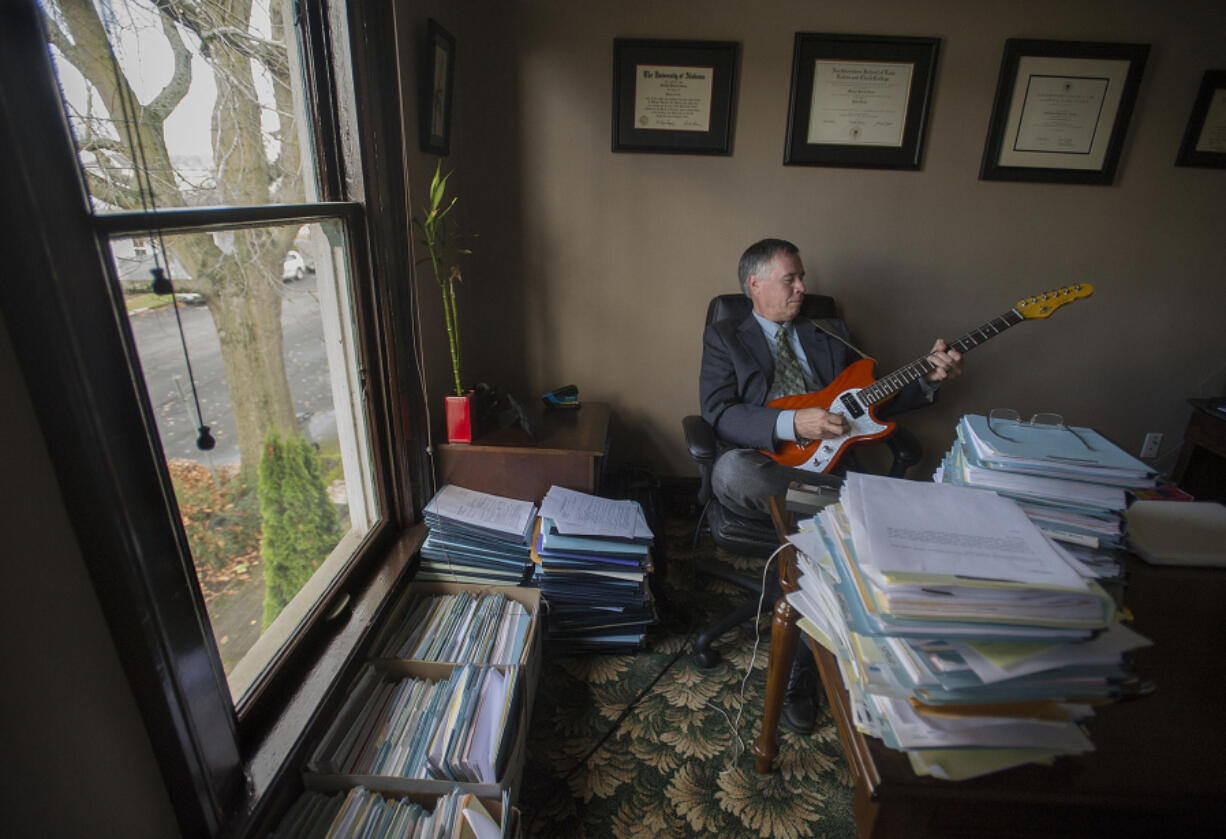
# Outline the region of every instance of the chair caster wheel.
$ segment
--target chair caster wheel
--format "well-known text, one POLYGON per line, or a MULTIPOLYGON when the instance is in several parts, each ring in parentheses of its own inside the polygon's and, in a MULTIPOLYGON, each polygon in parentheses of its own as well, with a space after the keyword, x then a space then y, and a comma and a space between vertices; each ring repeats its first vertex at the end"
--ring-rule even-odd
POLYGON ((708 648, 704 649, 695 650, 694 657, 699 666, 703 668, 709 668, 714 666, 719 662, 721 657, 718 651, 708 648))

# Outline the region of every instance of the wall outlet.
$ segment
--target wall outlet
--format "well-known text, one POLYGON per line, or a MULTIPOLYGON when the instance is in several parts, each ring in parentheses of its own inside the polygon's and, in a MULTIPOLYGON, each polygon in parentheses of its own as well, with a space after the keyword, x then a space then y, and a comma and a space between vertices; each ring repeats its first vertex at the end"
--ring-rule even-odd
POLYGON ((1163 437, 1163 433, 1154 432, 1146 434, 1140 454, 1141 459, 1151 459, 1157 456, 1163 437))

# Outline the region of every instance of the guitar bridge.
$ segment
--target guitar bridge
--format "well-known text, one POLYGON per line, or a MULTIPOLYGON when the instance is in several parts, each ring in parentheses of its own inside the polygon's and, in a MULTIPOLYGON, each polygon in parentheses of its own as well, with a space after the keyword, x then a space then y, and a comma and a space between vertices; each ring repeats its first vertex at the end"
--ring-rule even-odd
POLYGON ((864 409, 860 404, 853 393, 845 393, 840 396, 840 400, 843 404, 846 415, 852 419, 859 419, 864 413, 864 409))

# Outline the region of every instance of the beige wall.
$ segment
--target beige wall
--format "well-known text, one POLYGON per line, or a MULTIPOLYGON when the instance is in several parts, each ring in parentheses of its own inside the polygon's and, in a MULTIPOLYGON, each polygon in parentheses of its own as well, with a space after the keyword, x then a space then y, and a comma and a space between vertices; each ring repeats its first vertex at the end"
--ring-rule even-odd
POLYGON ((0 487, 0 513, 4 527, 4 584, 0 589, 0 665, 7 687, 0 702, 0 751, 9 763, 4 772, 4 833, 11 836, 79 836, 100 835, 167 839, 180 835, 152 747, 121 666, 65 510, 43 438, 4 323, 0 319, 0 391, 6 398, 0 421, 5 480, 0 487))
MULTIPOLYGON (((402 3, 398 7, 407 32, 433 16, 458 38, 455 141, 447 166, 456 168, 468 224, 481 234, 467 277, 465 318, 471 378, 508 384, 533 397, 553 385, 576 383, 585 399, 610 401, 619 420, 621 455, 671 474, 693 474, 679 435, 681 416, 696 411, 702 318, 710 295, 735 289, 735 264, 744 246, 764 235, 786 236, 802 247, 812 288, 837 297, 857 341, 876 355, 885 373, 921 354, 936 335, 955 338, 1032 293, 1077 282, 1092 282, 1097 292, 1042 322, 1026 323, 971 355, 966 376, 946 389, 939 405, 907 420, 926 443, 930 465, 948 444, 958 415, 998 407, 1062 412, 1070 422, 1095 426, 1134 452, 1148 430, 1167 435, 1159 466, 1170 468, 1187 415, 1184 397, 1222 393, 1226 376, 1221 236, 1226 218, 1226 172, 1172 166, 1203 71, 1226 66, 1226 5, 1214 1, 1155 4, 1141 0, 982 2, 892 0, 856 5, 828 2, 624 2, 402 3), (1150 43, 1151 53, 1114 186, 1105 187, 979 181, 978 170, 1006 37, 1150 43), (922 171, 894 171, 782 166, 794 34, 799 31, 935 36, 942 42, 922 171), (741 52, 733 153, 727 157, 610 152, 612 41, 617 36, 739 40, 741 52)), ((436 394, 446 368, 441 341, 426 339, 427 368, 436 394)), ((434 159, 413 151, 409 160, 418 196, 434 159)), ((410 147, 415 149, 416 126, 409 116, 410 147)))

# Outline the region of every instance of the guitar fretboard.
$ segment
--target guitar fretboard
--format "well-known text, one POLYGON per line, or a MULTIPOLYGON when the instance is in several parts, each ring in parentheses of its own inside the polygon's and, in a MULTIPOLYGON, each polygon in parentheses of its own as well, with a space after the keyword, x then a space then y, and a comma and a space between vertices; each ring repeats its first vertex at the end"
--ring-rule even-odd
MULTIPOLYGON (((867 406, 874 405, 889 398, 908 385, 922 378, 937 368, 925 356, 879 379, 869 386, 859 391, 859 398, 867 406)), ((949 348, 965 353, 1026 319, 1014 309, 1007 312, 991 320, 956 340, 947 344, 949 348)))

